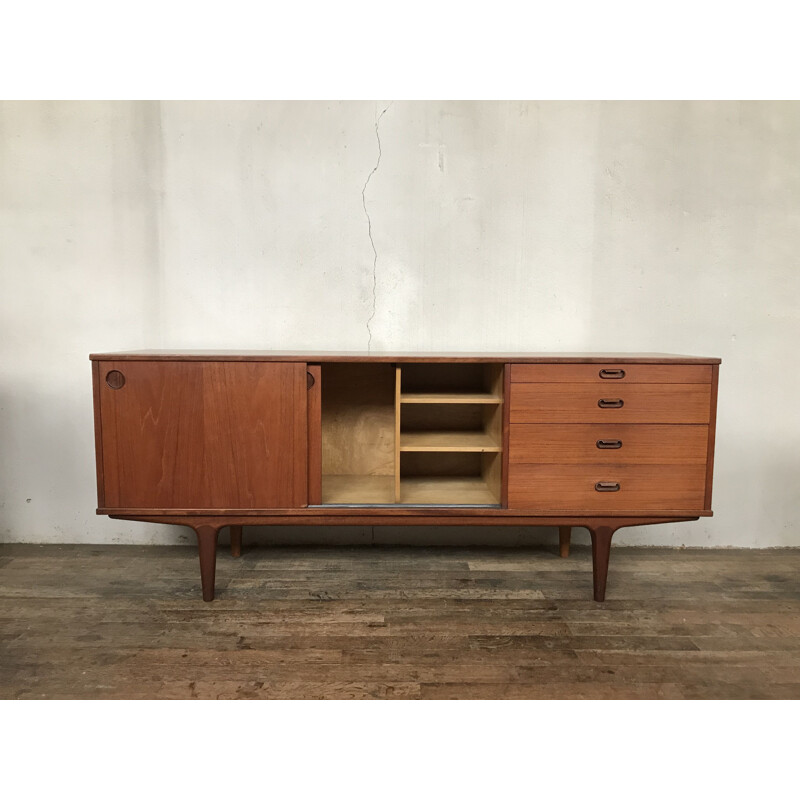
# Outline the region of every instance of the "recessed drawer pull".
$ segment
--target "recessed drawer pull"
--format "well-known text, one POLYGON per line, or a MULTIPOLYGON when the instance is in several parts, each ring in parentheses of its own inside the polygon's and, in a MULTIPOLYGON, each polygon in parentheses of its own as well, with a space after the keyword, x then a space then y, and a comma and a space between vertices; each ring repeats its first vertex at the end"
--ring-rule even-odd
POLYGON ((619 482, 597 482, 595 485, 595 490, 599 492, 615 492, 620 490, 620 486, 619 482))
POLYGON ((622 446, 622 440, 604 440, 600 439, 602 440, 597 440, 596 445, 597 449, 620 449, 622 446))
POLYGON ((623 379, 625 376, 625 370, 621 369, 601 369, 599 372, 599 377, 602 379, 623 379))
POLYGON ((624 403, 623 399, 601 399, 597 401, 600 408, 619 408, 623 407, 624 403))
POLYGON ((106 376, 106 384, 112 389, 117 390, 125 386, 126 380, 124 374, 118 370, 110 370, 106 376))

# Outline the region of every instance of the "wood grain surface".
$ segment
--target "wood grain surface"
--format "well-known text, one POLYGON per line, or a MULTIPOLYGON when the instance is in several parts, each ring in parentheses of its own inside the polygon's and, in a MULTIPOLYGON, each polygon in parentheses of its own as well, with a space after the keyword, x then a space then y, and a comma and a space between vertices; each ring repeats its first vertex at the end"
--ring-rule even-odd
POLYGON ((0 545, 0 698, 255 699, 483 698, 488 699, 800 699, 800 550, 614 548, 606 602, 591 602, 591 561, 588 546, 573 546, 570 559, 559 559, 557 543, 543 530, 542 545, 511 548, 326 547, 314 548, 254 547, 246 538, 242 558, 233 559, 221 552, 217 566, 217 601, 201 604, 196 547, 0 545))
POLYGON ((692 424, 709 423, 711 384, 625 384, 610 382, 610 386, 581 383, 512 383, 510 393, 510 423, 640 423, 692 424), (622 408, 602 408, 597 404, 602 400, 608 401, 623 400, 622 408))
POLYGON ((363 351, 278 351, 256 350, 174 350, 148 349, 143 350, 90 354, 90 360, 110 360, 225 361, 296 361, 317 363, 324 362, 446 362, 481 363, 504 362, 559 363, 578 363, 582 362, 602 364, 648 363, 721 364, 720 358, 660 353, 612 353, 574 352, 570 353, 536 352, 479 352, 451 351, 447 352, 393 351, 367 353, 363 351))
POLYGON ((512 464, 538 463, 547 464, 706 464, 708 450, 708 425, 594 424, 532 424, 518 423, 510 426, 509 452, 512 464), (620 447, 613 449, 598 449, 597 442, 620 443, 620 447))
POLYGON ((711 366, 702 365, 650 364, 627 364, 619 362, 602 364, 511 364, 511 382, 546 382, 589 383, 608 386, 636 383, 710 383, 712 377, 711 366), (610 371, 623 373, 621 377, 602 376, 610 371))
POLYGON ((609 510, 643 509, 655 512, 670 508, 703 509, 705 493, 705 465, 593 464, 517 464, 511 472, 509 487, 509 507, 519 509, 566 509, 591 508, 597 515, 609 510), (619 491, 599 492, 594 487, 599 482, 619 483, 619 491))
POLYGON ((99 366, 102 443, 103 491, 106 507, 186 508, 222 505, 238 508, 298 506, 307 502, 306 366, 302 363, 134 362, 101 362, 99 366), (111 389, 102 378, 111 370, 120 370, 127 378, 123 389, 111 389))

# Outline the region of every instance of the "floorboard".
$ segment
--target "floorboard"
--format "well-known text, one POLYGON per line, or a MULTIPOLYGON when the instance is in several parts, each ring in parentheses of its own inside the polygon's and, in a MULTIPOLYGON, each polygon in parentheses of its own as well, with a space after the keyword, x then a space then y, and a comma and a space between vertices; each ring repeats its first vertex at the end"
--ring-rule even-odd
POLYGON ((800 699, 800 550, 707 550, 617 547, 612 554, 606 603, 591 601, 591 556, 588 548, 575 547, 569 559, 559 559, 556 548, 288 547, 246 547, 240 560, 221 550, 217 570, 217 599, 209 604, 201 602, 196 550, 191 547, 0 545, 0 698, 207 698, 656 699, 800 699))

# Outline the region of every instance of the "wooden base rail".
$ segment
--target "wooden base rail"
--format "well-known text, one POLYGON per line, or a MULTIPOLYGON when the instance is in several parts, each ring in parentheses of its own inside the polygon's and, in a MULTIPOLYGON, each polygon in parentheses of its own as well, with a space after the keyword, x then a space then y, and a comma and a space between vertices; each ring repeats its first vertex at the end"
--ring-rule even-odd
MULTIPOLYGON (((230 526, 231 534, 231 553, 235 558, 241 555, 243 525, 267 526, 271 524, 281 524, 286 521, 275 517, 248 517, 229 518, 170 516, 143 516, 111 515, 112 518, 192 527, 197 534, 203 601, 213 601, 215 594, 215 579, 216 557, 219 530, 230 526)), ((565 558, 569 553, 571 529, 575 527, 583 527, 589 530, 592 543, 593 573, 593 595, 595 601, 602 602, 605 597, 611 542, 614 533, 621 528, 675 522, 691 521, 698 517, 674 518, 632 518, 611 517, 594 519, 552 518, 534 518, 523 523, 517 518, 513 523, 539 527, 559 527, 560 555, 565 558)), ((430 524, 429 520, 417 517, 405 519, 394 516, 359 524, 389 524, 396 526, 430 524)), ((306 519, 305 524, 314 524, 314 520, 306 519)), ((328 519, 325 524, 331 524, 328 519)))

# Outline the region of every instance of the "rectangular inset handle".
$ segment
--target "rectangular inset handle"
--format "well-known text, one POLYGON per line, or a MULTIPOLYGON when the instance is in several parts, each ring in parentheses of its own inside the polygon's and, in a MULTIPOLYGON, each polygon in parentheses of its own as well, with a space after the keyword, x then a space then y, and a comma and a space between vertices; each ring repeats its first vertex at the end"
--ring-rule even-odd
POLYGON ((619 482, 612 482, 603 481, 595 483, 595 490, 599 492, 615 492, 620 490, 620 486, 619 482))
POLYGON ((602 440, 597 440, 596 445, 597 449, 620 449, 622 446, 622 440, 602 440))
POLYGON ((602 379, 623 379, 625 376, 625 370, 621 369, 601 369, 599 372, 599 377, 602 379))
POLYGON ((601 408, 619 408, 623 407, 624 403, 623 399, 616 398, 618 399, 602 399, 598 400, 598 406, 601 408))

